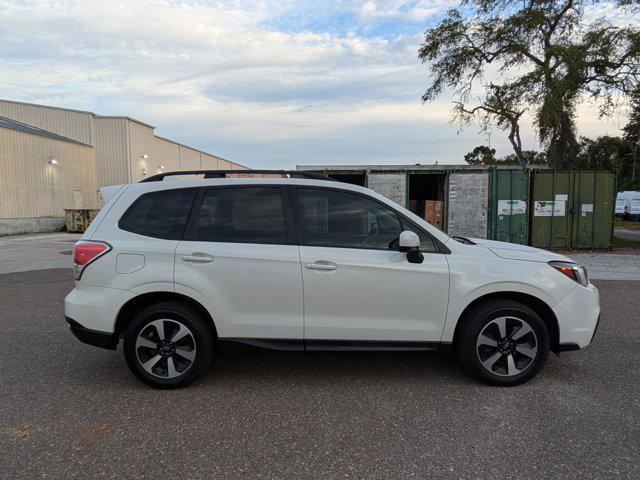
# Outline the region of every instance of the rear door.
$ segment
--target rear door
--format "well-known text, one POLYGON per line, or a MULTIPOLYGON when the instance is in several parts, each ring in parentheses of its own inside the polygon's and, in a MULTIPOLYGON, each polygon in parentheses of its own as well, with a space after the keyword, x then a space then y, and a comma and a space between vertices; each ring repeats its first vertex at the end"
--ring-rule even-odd
POLYGON ((281 186, 239 185, 202 189, 197 198, 183 240, 178 244, 175 257, 175 283, 177 292, 199 297, 211 311, 220 338, 303 340, 302 278, 298 248, 295 240, 292 217, 281 186))
POLYGON ((371 347, 384 348, 387 341, 389 348, 425 347, 419 343, 439 342, 445 320, 449 287, 449 270, 445 254, 437 252, 436 245, 430 236, 403 218, 392 208, 368 196, 348 191, 329 188, 295 187, 293 196, 300 239, 300 253, 303 267, 305 322, 305 343, 308 349, 352 347, 367 348, 368 342, 376 342, 371 347), (412 230, 419 234, 424 258, 423 264, 409 264, 405 255, 390 245, 403 230, 412 230))

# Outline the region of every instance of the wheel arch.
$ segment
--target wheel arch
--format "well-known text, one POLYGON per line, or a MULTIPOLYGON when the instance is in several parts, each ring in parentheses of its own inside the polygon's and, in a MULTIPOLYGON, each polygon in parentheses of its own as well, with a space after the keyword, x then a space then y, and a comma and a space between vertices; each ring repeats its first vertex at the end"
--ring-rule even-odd
POLYGON ((550 350, 555 353, 559 353, 559 327, 557 318, 551 307, 545 302, 539 298, 526 293, 509 291, 500 291, 483 295, 475 299, 467 305, 459 317, 454 332, 452 343, 452 348, 455 349, 458 342, 460 332, 465 322, 468 321, 469 313, 477 306, 490 300, 503 299, 516 301, 527 306, 536 312, 542 319, 546 326, 550 336, 550 350))
POLYGON ((213 339, 217 340, 217 331, 214 320, 209 312, 201 303, 190 297, 179 293, 166 291, 161 291, 157 292, 152 292, 141 294, 127 301, 120 309, 116 318, 114 333, 117 337, 121 337, 126 329, 137 313, 152 305, 163 302, 172 301, 188 305, 195 309, 207 320, 207 324, 210 328, 213 339))

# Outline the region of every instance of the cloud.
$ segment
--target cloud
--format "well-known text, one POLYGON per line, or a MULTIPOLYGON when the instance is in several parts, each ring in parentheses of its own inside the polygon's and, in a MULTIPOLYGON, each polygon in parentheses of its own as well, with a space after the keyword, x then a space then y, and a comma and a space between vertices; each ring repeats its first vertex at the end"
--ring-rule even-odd
MULTIPOLYGON (((145 0, 126 2, 39 0, 29 2, 11 1, 0 3, 0 81, 3 98, 132 116, 158 126, 158 133, 246 164, 258 166, 291 166, 297 163, 427 162, 432 161, 460 163, 464 154, 485 139, 472 127, 458 137, 455 126, 449 126, 450 104, 446 98, 425 106, 419 102, 429 71, 416 57, 423 30, 452 4, 448 0, 424 1, 251 1, 235 0, 220 2, 145 0)), ((509 149, 500 132, 493 140, 509 149)))
POLYGON ((353 7, 358 16, 361 20, 369 22, 384 19, 400 19, 413 22, 423 22, 429 18, 442 12, 458 2, 447 0, 363 0, 355 2, 353 7))

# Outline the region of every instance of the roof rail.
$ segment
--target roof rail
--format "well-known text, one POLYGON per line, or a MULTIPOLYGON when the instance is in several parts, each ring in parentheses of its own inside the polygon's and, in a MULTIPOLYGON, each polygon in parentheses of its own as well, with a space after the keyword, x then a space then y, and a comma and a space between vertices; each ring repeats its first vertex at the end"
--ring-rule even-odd
POLYGON ((165 177, 183 175, 204 175, 203 179, 214 178, 227 178, 228 175, 261 174, 275 174, 282 175, 283 178, 295 178, 295 177, 311 179, 335 181, 335 180, 327 176, 313 172, 309 172, 293 170, 262 170, 247 169, 243 170, 196 170, 174 171, 154 175, 141 180, 139 183, 162 181, 165 177))

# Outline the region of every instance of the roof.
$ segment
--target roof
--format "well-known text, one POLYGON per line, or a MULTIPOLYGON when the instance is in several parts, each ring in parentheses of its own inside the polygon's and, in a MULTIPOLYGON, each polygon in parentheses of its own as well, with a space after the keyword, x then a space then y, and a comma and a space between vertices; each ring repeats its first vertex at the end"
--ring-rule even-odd
POLYGON ((176 145, 184 147, 220 160, 236 165, 247 168, 248 169, 249 167, 227 159, 204 151, 188 145, 182 143, 163 136, 158 135, 154 133, 154 136, 159 139, 172 143, 176 145))
POLYGON ((42 129, 23 123, 4 117, 0 116, 0 128, 5 128, 30 134, 65 142, 73 143, 85 146, 91 146, 70 138, 42 129))
MULTIPOLYGON (((135 118, 129 116, 115 115, 100 115, 90 111, 81 110, 26 102, 4 99, 0 98, 0 102, 5 102, 10 103, 44 108, 78 113, 87 114, 98 120, 103 119, 122 119, 138 123, 152 129, 155 137, 193 150, 225 161, 243 168, 247 168, 246 166, 213 154, 181 143, 171 139, 159 136, 155 134, 155 126, 135 118)), ((26 124, 21 124, 35 131, 26 132, 41 135, 39 132, 45 132, 49 135, 42 135, 61 140, 86 145, 81 142, 33 127, 26 124), (56 137, 51 137, 52 134, 56 137)), ((0 127, 13 128, 1 124, 0 127)), ((16 130, 27 131, 20 129, 16 128, 16 130)), ((13 120, 5 119, 13 122, 13 120)))
MULTIPOLYGON (((520 170, 523 168, 519 165, 480 165, 458 164, 413 164, 409 165, 393 164, 375 164, 367 165, 352 164, 350 165, 296 165, 296 170, 301 171, 323 172, 327 171, 332 173, 341 171, 348 172, 362 172, 366 171, 383 172, 424 171, 434 171, 438 172, 445 171, 472 170, 474 171, 483 170, 497 169, 504 170, 520 170)), ((535 168, 546 169, 546 166, 537 166, 535 168)))
POLYGON ((92 115, 96 114, 90 111, 62 107, 46 105, 33 103, 20 101, 5 99, 0 99, 0 101, 10 103, 21 105, 33 106, 46 108, 60 110, 92 115))
POLYGON ((51 109, 72 112, 85 114, 90 115, 94 117, 107 119, 112 118, 125 119, 133 121, 149 127, 155 129, 155 126, 149 124, 140 120, 128 116, 112 115, 100 115, 95 113, 91 111, 68 108, 27 102, 5 99, 0 99, 0 101, 5 102, 22 105, 51 109))

